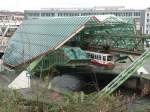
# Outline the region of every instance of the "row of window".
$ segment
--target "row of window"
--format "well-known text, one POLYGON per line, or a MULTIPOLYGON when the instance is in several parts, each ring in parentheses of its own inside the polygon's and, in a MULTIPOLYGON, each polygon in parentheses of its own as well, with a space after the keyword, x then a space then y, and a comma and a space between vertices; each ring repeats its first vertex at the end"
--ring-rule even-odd
POLYGON ((26 15, 31 16, 35 16, 37 17, 41 14, 38 13, 29 13, 26 15))
POLYGON ((79 13, 58 13, 58 16, 79 16, 79 13))
POLYGON ((109 55, 104 56, 101 54, 88 53, 87 53, 90 58, 95 59, 96 59, 104 61, 113 61, 113 56, 109 56, 109 55))
POLYGON ((27 13, 28 16, 32 16, 37 17, 41 16, 45 17, 45 16, 49 17, 50 16, 54 16, 54 13, 40 13, 42 14, 38 13, 27 13))
POLYGON ((111 12, 106 12, 102 13, 81 13, 81 16, 92 15, 107 15, 108 14, 118 16, 132 16, 132 12, 128 13, 124 13, 118 12, 119 13, 111 12))
POLYGON ((54 13, 41 13, 41 16, 54 16, 54 13))
MULTIPOLYGON (((112 14, 118 16, 128 16, 126 17, 131 16, 139 16, 142 14, 139 12, 104 12, 102 13, 80 13, 82 14, 78 13, 58 13, 58 16, 77 16, 82 15, 80 16, 94 15, 101 15, 112 14)), ((28 13, 28 16, 36 16, 34 17, 43 16, 44 17, 45 16, 49 17, 50 16, 55 16, 55 14, 53 13, 28 13)))

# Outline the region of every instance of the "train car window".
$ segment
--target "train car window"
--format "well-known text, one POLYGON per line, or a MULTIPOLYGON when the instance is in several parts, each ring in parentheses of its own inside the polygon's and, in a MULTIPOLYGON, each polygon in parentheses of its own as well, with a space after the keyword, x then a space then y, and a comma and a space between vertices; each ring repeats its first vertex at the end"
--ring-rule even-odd
POLYGON ((113 56, 108 56, 107 59, 107 61, 113 61, 113 56))
POLYGON ((99 59, 99 55, 96 55, 96 59, 99 59))
POLYGON ((93 55, 96 57, 93 58, 97 59, 97 55, 93 55))
POLYGON ((98 59, 101 60, 101 56, 100 54, 98 59))
POLYGON ((103 56, 103 61, 106 61, 106 56, 103 56))
POLYGON ((97 59, 97 55, 94 55, 94 59, 97 59))
POLYGON ((91 54, 91 58, 94 58, 94 54, 91 54))

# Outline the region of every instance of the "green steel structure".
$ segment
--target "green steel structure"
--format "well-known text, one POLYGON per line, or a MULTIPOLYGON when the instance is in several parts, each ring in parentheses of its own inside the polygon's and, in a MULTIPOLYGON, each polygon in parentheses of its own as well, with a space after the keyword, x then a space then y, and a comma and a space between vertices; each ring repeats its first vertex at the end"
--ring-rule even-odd
MULTIPOLYGON (((135 35, 134 23, 133 19, 127 20, 120 19, 114 16, 88 16, 86 17, 67 17, 57 18, 41 19, 37 19, 25 20, 20 26, 15 33, 11 39, 9 43, 9 45, 3 57, 4 63, 5 64, 12 67, 16 67, 22 65, 27 62, 30 63, 34 60, 38 59, 39 57, 44 56, 44 58, 47 53, 55 52, 54 51, 65 46, 74 47, 79 47, 83 50, 91 50, 99 52, 102 50, 112 50, 117 49, 125 51, 135 51, 139 53, 144 52, 144 47, 143 49, 144 41, 142 37, 140 36, 135 35)), ((56 53, 54 57, 58 57, 56 53)))
MULTIPOLYGON (((112 50, 133 53, 138 54, 142 54, 140 53, 144 52, 144 41, 145 43, 147 38, 145 36, 137 35, 136 34, 134 27, 134 21, 131 19, 124 19, 124 20, 117 18, 113 16, 109 16, 101 18, 101 16, 96 16, 96 17, 100 22, 99 24, 93 25, 89 24, 71 40, 73 44, 74 45, 79 46, 83 49, 87 50, 87 49, 99 51, 110 50, 108 51, 112 50)), ((71 43, 70 41, 70 45, 72 45, 71 43)))
POLYGON ((44 71, 44 70, 48 70, 53 66, 57 65, 61 66, 74 65, 79 65, 88 64, 90 60, 87 55, 84 51, 77 47, 64 47, 60 48, 54 51, 50 52, 48 52, 45 56, 40 58, 37 60, 36 60, 32 63, 30 65, 27 70, 32 72, 33 71, 38 71, 38 69, 40 69, 44 71))
POLYGON ((23 64, 28 62, 29 64, 27 71, 31 72, 35 72, 41 70, 49 70, 52 66, 59 65, 63 66, 68 65, 88 64, 89 60, 84 50, 90 50, 100 52, 105 50, 110 51, 119 51, 131 53, 140 54, 144 52, 144 54, 142 55, 130 65, 127 69, 122 72, 99 93, 101 94, 111 94, 115 90, 135 72, 138 68, 142 66, 145 61, 150 57, 150 50, 144 51, 144 44, 148 47, 150 43, 149 40, 150 40, 149 36, 145 36, 137 35, 134 26, 134 21, 131 19, 126 20, 118 18, 114 16, 89 16, 85 17, 67 17, 59 18, 39 19, 25 20, 17 30, 11 39, 5 53, 3 57, 4 64, 8 66, 15 67, 22 66, 23 64))
POLYGON ((5 64, 15 67, 25 63, 26 62, 30 61, 28 60, 33 60, 46 53, 50 51, 53 51, 63 46, 66 42, 72 38, 79 32, 83 29, 85 28, 85 24, 90 24, 95 25, 93 24, 97 24, 100 22, 93 16, 91 17, 78 17, 58 18, 43 19, 29 20, 25 20, 17 30, 10 40, 8 48, 7 48, 3 58, 5 64))

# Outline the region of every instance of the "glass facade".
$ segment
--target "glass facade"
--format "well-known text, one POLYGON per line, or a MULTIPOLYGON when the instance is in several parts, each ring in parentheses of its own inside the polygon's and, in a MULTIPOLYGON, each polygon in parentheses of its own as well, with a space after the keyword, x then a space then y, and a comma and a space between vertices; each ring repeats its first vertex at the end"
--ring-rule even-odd
POLYGON ((39 16, 44 17, 52 17, 57 16, 55 17, 59 16, 57 17, 74 16, 81 16, 96 15, 113 15, 123 17, 130 17, 134 16, 139 17, 141 16, 141 10, 138 11, 134 10, 120 10, 112 11, 114 10, 110 11, 101 10, 89 11, 91 10, 87 11, 83 11, 85 10, 81 11, 80 10, 78 11, 72 11, 74 10, 70 11, 71 10, 65 11, 60 11, 62 10, 58 11, 53 11, 53 14, 51 10, 45 12, 42 10, 40 11, 37 12, 39 13, 32 11, 25 11, 25 14, 27 18, 34 17, 32 16, 37 17, 39 16))

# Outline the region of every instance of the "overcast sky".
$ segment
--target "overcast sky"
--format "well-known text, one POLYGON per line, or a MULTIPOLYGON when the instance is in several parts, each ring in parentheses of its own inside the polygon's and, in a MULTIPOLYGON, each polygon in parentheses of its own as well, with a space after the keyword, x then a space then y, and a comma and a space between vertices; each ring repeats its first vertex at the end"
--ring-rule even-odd
POLYGON ((79 7, 86 8, 91 7, 91 8, 95 6, 125 6, 127 8, 137 9, 141 9, 145 8, 150 7, 150 0, 0 0, 0 10, 5 10, 20 11, 32 9, 50 8, 63 8, 67 7, 71 8, 72 7, 74 8, 79 7))

